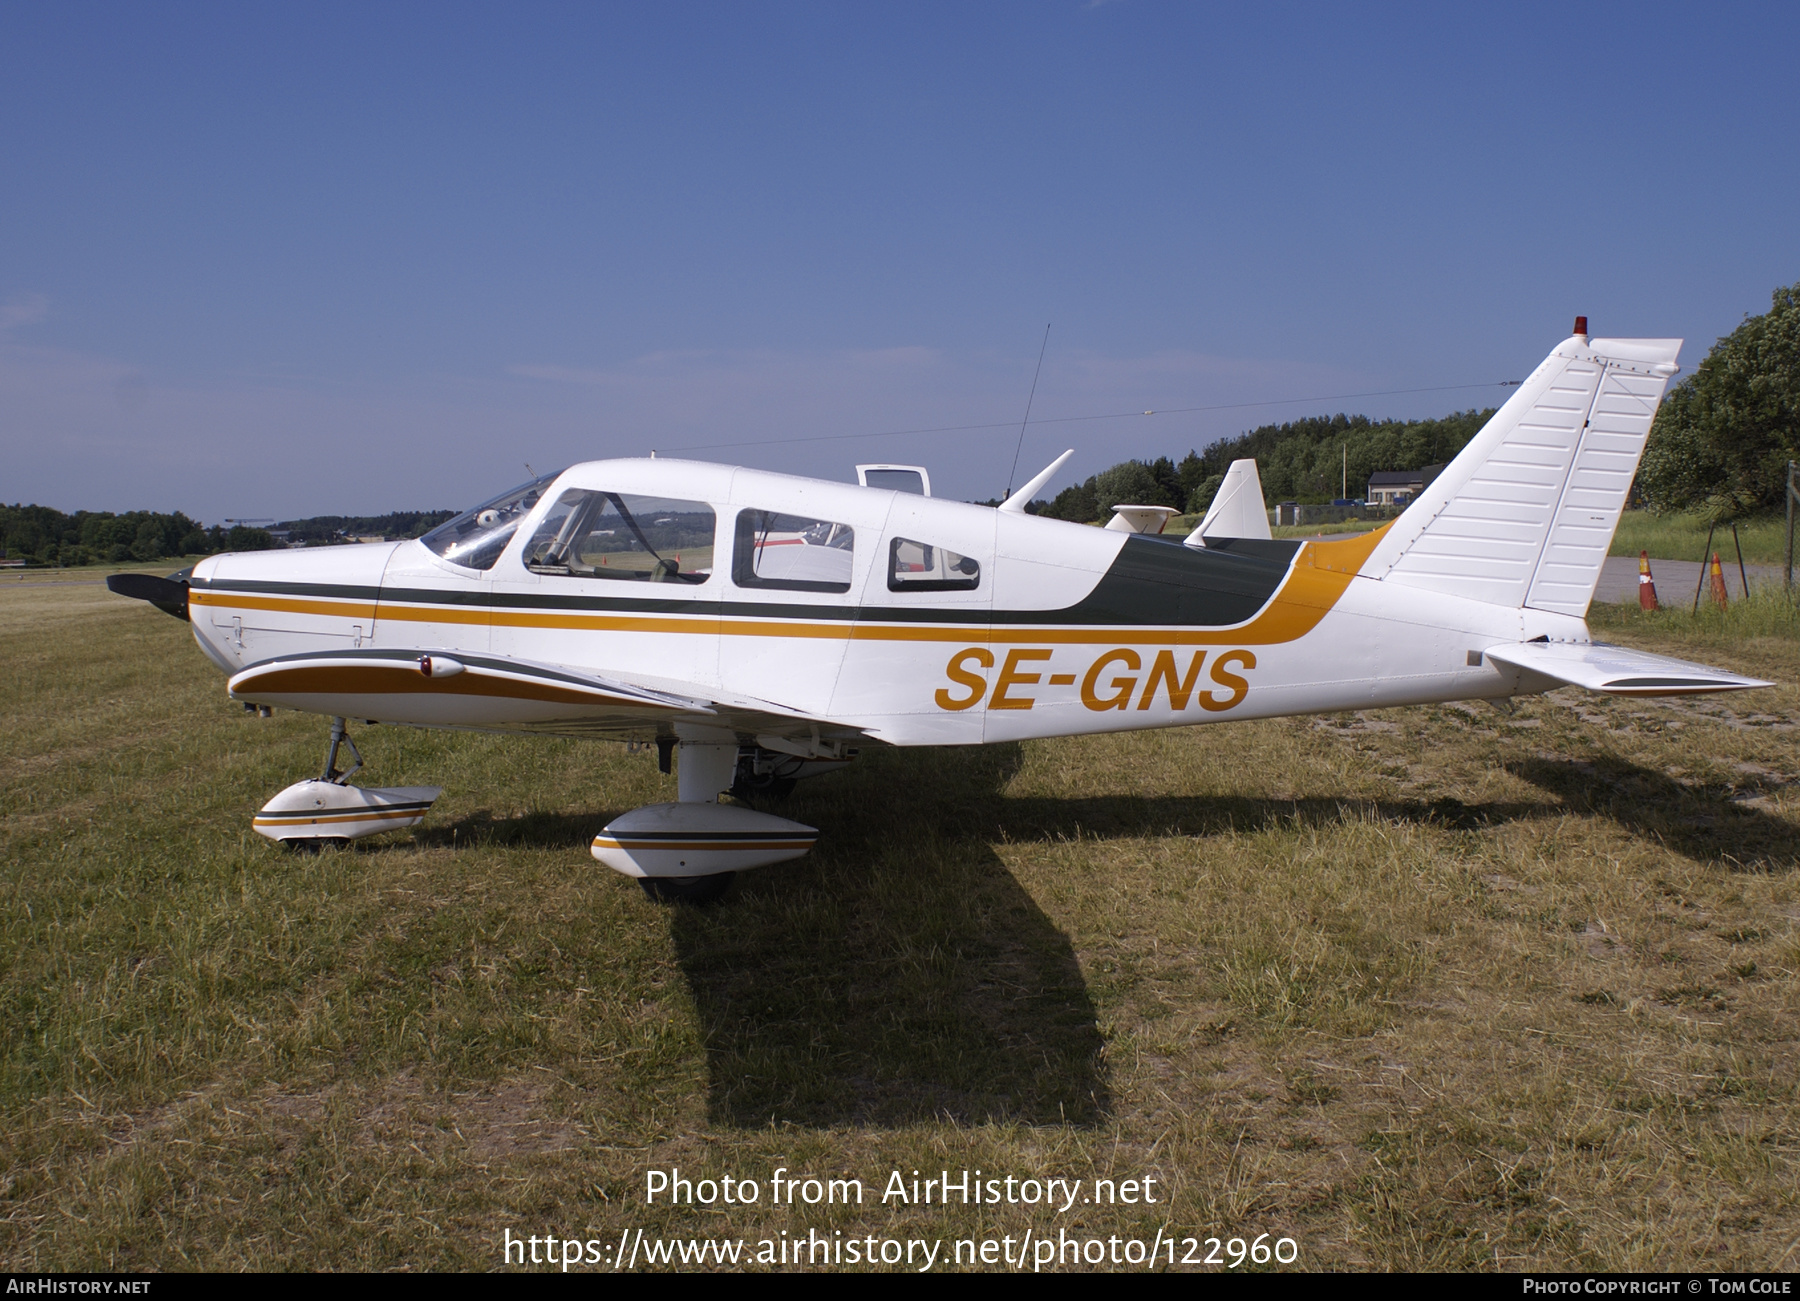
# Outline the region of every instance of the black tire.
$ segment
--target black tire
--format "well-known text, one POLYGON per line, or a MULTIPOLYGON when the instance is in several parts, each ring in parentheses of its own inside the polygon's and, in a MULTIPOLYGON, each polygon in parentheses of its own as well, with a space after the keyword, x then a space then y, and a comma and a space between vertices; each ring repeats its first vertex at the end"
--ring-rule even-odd
POLYGON ((639 882, 645 894, 654 901, 661 903, 703 905, 717 901, 725 893, 735 874, 727 872, 703 876, 683 877, 641 877, 639 882))

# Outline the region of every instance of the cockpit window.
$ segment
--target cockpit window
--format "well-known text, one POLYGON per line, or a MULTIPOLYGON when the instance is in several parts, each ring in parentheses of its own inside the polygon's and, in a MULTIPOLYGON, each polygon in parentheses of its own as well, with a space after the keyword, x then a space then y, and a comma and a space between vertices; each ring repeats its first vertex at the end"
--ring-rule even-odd
POLYGON ((502 553, 521 522, 537 504, 543 493, 559 475, 560 471, 537 478, 471 509, 439 526, 423 536, 420 540, 440 557, 455 564, 477 570, 489 570, 502 553))
POLYGON ((710 506, 700 502, 573 488, 563 493, 541 518, 523 554, 526 567, 536 573, 601 579, 702 584, 712 573, 716 516, 710 506))
POLYGON ((980 566, 976 560, 941 547, 908 539, 896 537, 891 541, 888 580, 889 591, 918 591, 929 592, 977 589, 980 581, 980 566))
POLYGON ((841 593, 849 591, 853 570, 854 531, 849 525, 749 508, 738 515, 732 575, 738 587, 841 593))

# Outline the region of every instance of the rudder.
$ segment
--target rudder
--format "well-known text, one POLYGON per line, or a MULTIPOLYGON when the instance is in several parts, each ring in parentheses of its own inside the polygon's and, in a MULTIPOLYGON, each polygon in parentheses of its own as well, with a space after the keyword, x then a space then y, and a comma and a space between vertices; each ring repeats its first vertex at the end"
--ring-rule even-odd
POLYGON ((1662 393, 1677 367, 1680 339, 1593 339, 1578 333, 1558 347, 1394 524, 1360 570, 1361 576, 1507 606, 1584 616, 1594 591, 1662 393))

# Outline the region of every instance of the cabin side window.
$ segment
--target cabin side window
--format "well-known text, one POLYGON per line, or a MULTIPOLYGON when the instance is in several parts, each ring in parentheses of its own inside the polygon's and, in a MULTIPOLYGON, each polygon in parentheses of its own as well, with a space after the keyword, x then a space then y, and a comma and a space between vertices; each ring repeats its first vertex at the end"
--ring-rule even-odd
POLYGON ((538 574, 644 582, 667 582, 694 585, 705 583, 712 574, 716 517, 711 507, 701 502, 573 488, 564 492, 542 517, 524 551, 524 564, 538 574))
POLYGON ((980 585, 980 565, 976 560, 939 546, 896 536, 890 543, 887 587, 890 591, 901 592, 912 591, 927 592, 974 590, 980 585))
POLYGON ((849 525, 757 509, 746 509, 738 514, 732 578, 739 587, 838 593, 849 592, 853 571, 854 530, 849 525))

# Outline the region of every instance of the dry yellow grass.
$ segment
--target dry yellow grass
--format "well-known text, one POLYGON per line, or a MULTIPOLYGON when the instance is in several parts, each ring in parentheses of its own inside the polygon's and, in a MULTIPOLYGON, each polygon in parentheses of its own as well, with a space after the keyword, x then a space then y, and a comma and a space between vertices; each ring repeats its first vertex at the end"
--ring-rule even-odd
POLYGON ((784 810, 825 831, 811 858, 747 876, 712 910, 661 908, 588 857, 585 839, 613 814, 670 793, 651 757, 614 746, 375 729, 361 736, 373 783, 442 782, 447 792, 423 828, 317 857, 288 856, 249 832, 249 812, 321 759, 319 719, 243 717, 176 621, 92 587, 0 587, 6 714, 0 895, 0 1255, 10 1268, 497 1268, 502 1232, 618 1239, 622 1231, 763 1238, 808 1231, 942 1238, 1032 1233, 1294 1237, 1309 1268, 1794 1268, 1800 1004, 1799 642, 1608 617, 1610 635, 1778 679, 1778 689, 1703 702, 1607 701, 1566 690, 1507 709, 1447 706, 958 751, 870 752, 851 772, 805 785, 784 810), (644 1207, 644 1170, 670 1166, 765 1180, 778 1167, 882 1183, 891 1169, 1158 1178, 1157 1207, 697 1208, 644 1207))

